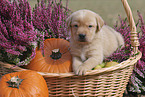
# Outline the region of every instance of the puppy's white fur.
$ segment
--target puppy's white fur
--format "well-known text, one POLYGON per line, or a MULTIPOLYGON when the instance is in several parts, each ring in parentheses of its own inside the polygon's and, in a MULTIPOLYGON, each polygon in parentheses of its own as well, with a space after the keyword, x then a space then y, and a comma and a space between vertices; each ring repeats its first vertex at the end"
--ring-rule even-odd
POLYGON ((73 57, 73 71, 78 75, 83 75, 87 72, 86 71, 90 70, 96 66, 97 65, 102 63, 104 58, 107 56, 111 55, 119 46, 124 45, 124 40, 120 33, 116 32, 115 30, 110 27, 106 25, 104 25, 104 22, 102 18, 97 14, 89 10, 87 10, 83 9, 85 10, 80 10, 73 13, 68 17, 67 22, 68 29, 71 33, 70 48, 71 46, 71 53, 73 57), (79 36, 81 34, 85 35, 85 39, 81 40, 79 36))

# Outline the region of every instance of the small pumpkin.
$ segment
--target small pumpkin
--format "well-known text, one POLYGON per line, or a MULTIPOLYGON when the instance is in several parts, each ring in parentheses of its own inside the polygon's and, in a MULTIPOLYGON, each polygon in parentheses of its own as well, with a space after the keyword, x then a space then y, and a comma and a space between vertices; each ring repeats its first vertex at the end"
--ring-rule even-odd
POLYGON ((42 76, 35 71, 28 70, 24 70, 26 71, 15 72, 7 74, 2 77, 0 81, 0 97, 48 97, 49 95, 47 86, 46 82, 42 76))
POLYGON ((44 42, 44 55, 43 57, 42 51, 41 49, 37 49, 36 52, 35 58, 30 62, 31 63, 27 65, 26 68, 37 71, 52 73, 67 73, 72 71, 71 60, 71 55, 69 51, 69 42, 63 39, 57 38, 49 38, 51 39, 46 39, 44 42))

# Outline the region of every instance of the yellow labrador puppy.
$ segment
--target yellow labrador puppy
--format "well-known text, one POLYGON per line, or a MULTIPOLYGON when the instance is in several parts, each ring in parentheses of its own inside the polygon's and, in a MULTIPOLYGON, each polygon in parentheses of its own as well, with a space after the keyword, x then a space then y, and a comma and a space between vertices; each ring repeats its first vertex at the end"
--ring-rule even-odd
POLYGON ((97 65, 102 63, 104 58, 107 56, 111 55, 119 46, 124 45, 124 40, 121 34, 117 32, 113 29, 110 27, 106 25, 104 25, 104 22, 102 18, 97 14, 89 10, 87 10, 83 9, 75 12, 71 14, 69 18, 68 16, 67 23, 68 29, 71 33, 70 45, 71 49, 71 53, 73 57, 72 62, 73 60, 73 71, 78 75, 83 75, 87 72, 86 71, 90 70, 96 66, 97 65))

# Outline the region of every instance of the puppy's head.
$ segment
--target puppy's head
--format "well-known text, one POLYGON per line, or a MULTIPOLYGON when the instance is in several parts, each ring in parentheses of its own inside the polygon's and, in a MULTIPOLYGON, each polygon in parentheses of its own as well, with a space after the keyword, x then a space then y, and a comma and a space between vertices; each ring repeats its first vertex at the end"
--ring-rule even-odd
POLYGON ((102 18, 97 14, 89 10, 81 10, 77 11, 73 13, 71 13, 73 14, 69 16, 67 20, 67 24, 69 32, 71 32, 71 38, 75 41, 81 43, 88 43, 92 41, 94 37, 95 33, 96 33, 101 29, 104 24, 104 22, 102 18))

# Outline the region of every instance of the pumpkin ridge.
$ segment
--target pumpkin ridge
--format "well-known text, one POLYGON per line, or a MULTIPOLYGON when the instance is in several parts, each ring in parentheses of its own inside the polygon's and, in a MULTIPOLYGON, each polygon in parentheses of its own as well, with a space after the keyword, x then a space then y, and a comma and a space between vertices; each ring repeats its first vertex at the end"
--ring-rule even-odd
POLYGON ((70 62, 66 61, 68 62, 65 62, 65 66, 68 68, 65 68, 69 71, 72 71, 72 67, 67 65, 69 63, 70 65, 70 62))
POLYGON ((53 67, 53 73, 60 73, 57 71, 59 71, 57 63, 59 62, 57 61, 56 61, 54 66, 53 67))
POLYGON ((50 64, 49 68, 48 66, 46 71, 48 71, 49 72, 52 66, 50 64))
POLYGON ((59 49, 62 51, 59 51, 63 54, 67 54, 65 53, 69 52, 69 46, 64 47, 63 49, 59 49))
POLYGON ((34 64, 40 61, 44 60, 43 56, 42 58, 37 59, 36 61, 32 61, 34 64))
POLYGON ((48 63, 46 60, 48 59, 45 57, 44 58, 43 64, 41 64, 41 70, 39 67, 39 70, 44 72, 48 72, 51 67, 51 65, 49 65, 53 63, 52 62, 53 60, 48 63), (51 62, 51 63, 50 64, 50 62, 51 62))
POLYGON ((57 73, 61 72, 60 71, 58 66, 59 66, 58 62, 60 61, 57 61, 57 67, 56 65, 57 69, 58 72, 57 73))
POLYGON ((52 64, 53 62, 53 60, 49 61, 52 62, 48 64, 46 61, 47 65, 44 65, 47 67, 45 71, 48 72, 49 72, 52 67, 53 66, 49 64, 52 64), (49 65, 49 68, 48 66, 49 65))
MULTIPOLYGON (((50 45, 51 48, 55 48, 54 44, 55 45, 57 44, 55 42, 57 41, 54 41, 54 37, 51 41, 51 39, 47 39, 44 41, 47 41, 50 45), (48 42, 48 40, 49 40, 49 41, 48 42), (52 43, 52 41, 53 41, 53 42, 52 43)), ((45 43, 44 42, 44 44, 45 44, 45 43)))
MULTIPOLYGON (((59 65, 60 66, 59 64, 57 68, 58 68, 58 73, 61 73, 60 69, 59 65)), ((57 60, 57 62, 58 62, 58 61, 57 60)))
POLYGON ((67 54, 63 54, 62 56, 62 60, 61 58, 62 63, 66 62, 69 58, 71 60, 70 54, 69 53, 67 54), (68 56, 68 54, 69 54, 69 55, 68 56))
POLYGON ((41 65, 38 69, 37 67, 37 71, 42 70, 40 71, 45 71, 45 69, 46 65, 47 67, 46 62, 41 63, 41 65))
MULTIPOLYGON (((66 49, 68 52, 69 47, 70 49, 69 43, 70 42, 66 41, 65 46, 63 43, 59 43, 64 45, 59 46, 61 47, 59 48, 64 51, 62 52, 64 53, 66 49)), ((65 42, 64 40, 63 42, 65 42)))
POLYGON ((44 43, 44 51, 47 50, 45 51, 50 51, 51 53, 51 50, 47 48, 51 47, 49 42, 47 41, 49 43, 44 43))
MULTIPOLYGON (((57 45, 61 51, 62 49, 63 50, 62 46, 63 42, 62 44, 63 40, 62 39, 58 40, 57 38, 57 45)), ((62 53, 63 52, 61 52, 61 53, 62 53)))
MULTIPOLYGON (((51 65, 51 69, 50 69, 53 74, 54 72, 54 66, 52 67, 51 65)), ((52 61, 53 66, 55 62, 56 61, 52 61)))
POLYGON ((49 48, 44 47, 44 52, 48 54, 52 54, 51 53, 52 50, 48 49, 49 48))
MULTIPOLYGON (((32 83, 27 83, 29 82, 25 83, 28 85, 23 86, 23 88, 26 94, 27 93, 29 92, 32 96, 33 93, 31 92, 34 90, 25 88, 27 86, 31 86, 31 88, 35 88, 35 90, 38 85, 31 85, 34 84, 38 84, 34 82, 36 81, 32 81, 32 83)), ((22 87, 21 88, 22 90, 22 87)), ((28 95, 28 97, 29 97, 29 96, 28 95)))
POLYGON ((66 56, 68 55, 63 55, 62 57, 62 61, 67 61, 65 60, 72 59, 66 56))
POLYGON ((11 89, 10 94, 9 92, 8 97, 12 94, 14 89, 11 89))
MULTIPOLYGON (((33 69, 33 70, 37 70, 37 71, 43 66, 39 66, 39 69, 37 65, 34 64, 41 62, 39 61, 33 61, 29 64, 28 64, 26 68, 33 69)), ((46 62, 44 61, 42 61, 41 64, 43 64, 46 62), (42 62, 43 62, 44 63, 42 63, 42 62)))
MULTIPOLYGON (((65 68, 65 72, 67 72, 67 67, 63 64, 61 65, 65 68)), ((62 62, 60 63, 65 63, 61 61, 63 60, 58 60, 62 62)))
MULTIPOLYGON (((44 78, 39 74, 34 73, 36 72, 31 72, 30 75, 31 74, 30 78, 27 78, 28 81, 29 79, 30 81, 31 77, 36 76, 38 77, 34 77, 32 81, 30 82, 32 83, 27 82, 26 81, 24 86, 23 84, 24 91, 29 93, 28 96, 28 97, 32 97, 30 96, 33 95, 34 91, 33 89, 35 88, 36 89, 35 94, 40 92, 42 88, 42 85, 44 87, 45 87, 44 84, 40 83, 43 82, 43 79, 40 79, 39 81, 35 81, 37 80, 40 78, 44 78), (25 88, 27 85, 27 87, 31 86, 31 88, 29 89, 25 88), (40 85, 41 87, 41 88, 37 89, 40 85)), ((25 74, 27 77, 28 72, 27 74, 25 74)), ((24 97, 26 97, 25 95, 24 97)))
POLYGON ((19 94, 23 97, 24 97, 26 96, 22 93, 25 92, 26 92, 24 88, 21 86, 19 90, 19 94))
MULTIPOLYGON (((22 93, 25 92, 24 97, 31 97, 32 94, 33 96, 32 90, 29 89, 29 90, 26 88, 24 87, 31 86, 31 88, 34 88, 38 86, 33 87, 35 86, 32 86, 32 83, 27 83, 27 85, 23 86, 21 86, 22 93)), ((33 84, 34 84, 34 83, 33 82, 33 84)))
POLYGON ((48 65, 49 65, 49 68, 52 66, 48 64, 44 63, 44 65, 43 63, 41 69, 39 69, 40 71, 47 72, 47 69, 45 68, 48 68, 48 65))
POLYGON ((59 64, 61 65, 58 65, 60 73, 68 72, 67 71, 63 69, 67 69, 62 65, 64 64, 59 64))
MULTIPOLYGON (((9 92, 13 91, 9 89, 5 86, 4 88, 3 86, 1 90, 3 90, 1 94, 0 95, 1 97, 5 97, 4 96, 9 97, 10 93, 9 92), (2 96, 1 96, 1 95, 2 95, 2 96)), ((1 88, 1 87, 0 86, 0 88, 1 88)))
POLYGON ((13 91, 11 95, 9 96, 12 97, 17 97, 17 95, 21 95, 19 93, 19 89, 13 89, 13 91))

